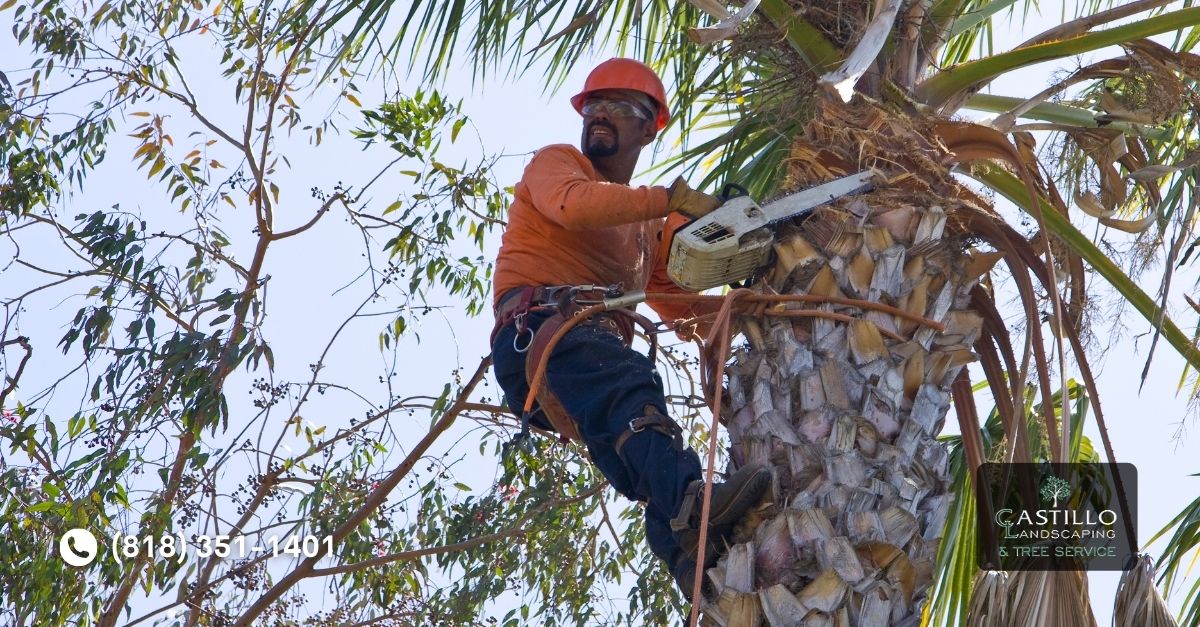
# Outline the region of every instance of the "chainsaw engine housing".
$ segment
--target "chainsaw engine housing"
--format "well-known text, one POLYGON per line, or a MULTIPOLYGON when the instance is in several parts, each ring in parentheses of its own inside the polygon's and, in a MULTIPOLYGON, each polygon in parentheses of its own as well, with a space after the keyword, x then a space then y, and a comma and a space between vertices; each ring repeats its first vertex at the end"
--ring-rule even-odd
POLYGON ((817 207, 839 198, 873 189, 875 174, 871 171, 861 171, 800 191, 789 194, 760 206, 746 195, 731 198, 710 214, 686 224, 675 233, 671 242, 667 268, 670 278, 682 288, 698 291, 747 279, 759 268, 767 263, 775 238, 769 225, 789 219, 806 216, 817 207))
POLYGON ((667 266, 668 274, 675 283, 688 290, 699 291, 745 279, 766 263, 773 243, 773 234, 766 226, 769 220, 761 207, 748 196, 741 196, 729 200, 713 212, 682 227, 674 234, 667 266))

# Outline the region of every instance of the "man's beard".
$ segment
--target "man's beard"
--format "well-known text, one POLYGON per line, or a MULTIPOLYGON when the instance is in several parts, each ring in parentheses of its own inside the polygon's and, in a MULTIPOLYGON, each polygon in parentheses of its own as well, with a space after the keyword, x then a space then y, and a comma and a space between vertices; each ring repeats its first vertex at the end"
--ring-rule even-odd
POLYGON ((617 138, 617 131, 614 126, 606 122, 600 121, 596 121, 586 127, 584 133, 582 144, 584 155, 591 157, 606 157, 611 156, 617 153, 619 149, 619 144, 617 138), (601 126, 609 130, 611 134, 609 143, 605 144, 602 138, 592 136, 590 131, 597 126, 601 126))

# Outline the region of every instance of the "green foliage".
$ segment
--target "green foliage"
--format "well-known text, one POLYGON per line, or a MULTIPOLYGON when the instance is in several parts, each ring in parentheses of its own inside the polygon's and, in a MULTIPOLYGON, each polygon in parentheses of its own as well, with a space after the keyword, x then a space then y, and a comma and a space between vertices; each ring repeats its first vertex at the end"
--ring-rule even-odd
MULTIPOLYGON (((452 167, 434 158, 446 129, 453 143, 468 121, 461 114, 461 105, 449 103, 441 94, 418 91, 412 96, 385 102, 378 109, 364 112, 366 127, 352 132, 369 147, 378 142, 385 143, 403 157, 420 164, 419 168, 400 171, 420 187, 420 191, 388 205, 376 219, 397 231, 383 246, 398 265, 414 270, 407 273, 407 293, 423 297, 431 287, 444 287, 453 295, 465 299, 468 314, 477 315, 484 311, 493 266, 481 254, 485 236, 500 224, 505 205, 504 195, 488 178, 489 162, 473 166, 452 167), (455 240, 465 232, 476 249, 473 256, 456 253, 455 240)), ((397 317, 380 337, 381 344, 387 348, 406 328, 404 317, 397 317)), ((398 280, 395 270, 382 280, 388 283, 398 280)))
MULTIPOLYGON (((962 435, 939 437, 949 448, 952 503, 944 525, 935 568, 935 584, 923 614, 922 624, 931 627, 965 625, 976 575, 979 571, 977 554, 979 541, 974 480, 969 474, 962 435)), ((1098 462, 1099 458, 1089 438, 1082 434, 1088 411, 1089 401, 1082 385, 1072 380, 1068 382, 1068 400, 1073 401, 1071 458, 1075 463, 1098 462)), ((1049 462, 1052 458, 1045 426, 1041 420, 1042 410, 1030 390, 1024 409, 1027 439, 1031 457, 1036 462, 1049 462)), ((980 429, 984 461, 1002 462, 1010 456, 1012 443, 1006 436, 1000 412, 994 407, 980 429)), ((1057 416, 1061 416, 1063 405, 1060 390, 1051 400, 1057 416)), ((975 389, 976 393, 987 386, 981 383, 975 389)))
POLYGON ((1167 599, 1181 592, 1184 596, 1177 619, 1180 625, 1194 625, 1200 621, 1200 581, 1193 582, 1190 587, 1183 587, 1195 562, 1197 553, 1200 549, 1200 497, 1187 505, 1173 519, 1146 542, 1146 546, 1152 545, 1170 531, 1174 530, 1155 563, 1155 567, 1159 573, 1158 582, 1167 599))
MULTIPOLYGON (((492 265, 479 253, 506 206, 486 158, 447 166, 442 152, 473 137, 459 107, 437 91, 359 90, 364 76, 326 58, 339 42, 316 35, 320 15, 292 2, 119 1, 92 6, 42 0, 5 7, 28 69, 0 75, 0 233, 17 247, 1 271, 0 365, 6 376, 0 402, 0 527, 21 557, 0 564, 0 621, 56 625, 138 620, 146 609, 191 612, 215 625, 244 614, 300 559, 267 562, 252 555, 201 556, 195 534, 224 534, 243 545, 266 545, 270 538, 342 536, 327 564, 351 566, 327 591, 326 612, 302 602, 307 591, 290 590, 248 614, 253 621, 309 620, 331 624, 412 613, 446 586, 434 557, 400 560, 393 568, 361 563, 383 550, 410 546, 442 553, 440 523, 463 519, 461 495, 439 496, 453 469, 408 466, 404 484, 376 504, 379 487, 429 417, 455 419, 477 384, 452 371, 440 396, 382 382, 396 376, 423 317, 450 298, 471 316, 485 310, 492 265), (306 325, 306 312, 280 300, 275 284, 290 279, 284 249, 295 244, 335 256, 355 250, 321 248, 339 237, 331 212, 352 228, 361 242, 363 263, 346 278, 348 295, 307 295, 347 315, 300 347, 278 342, 280 319, 306 325), (65 530, 82 526, 106 543, 119 534, 150 540, 177 533, 189 547, 180 561, 142 553, 120 559, 105 547, 97 561, 81 569, 68 568, 51 549, 65 530), (377 352, 373 342, 341 334, 350 322, 383 320, 387 342, 380 352, 390 363, 375 387, 328 359, 331 349, 377 352), (327 148, 361 149, 361 163, 333 164, 300 183, 295 169, 311 171, 327 148), (334 90, 312 80, 327 69, 340 77, 334 90), (114 205, 93 199, 126 185, 114 205), (31 346, 31 369, 12 358, 31 346), (360 120, 361 131, 342 132, 344 119, 360 120), (363 524, 341 529, 355 515, 363 524)), ((490 423, 490 414, 476 411, 470 418, 490 423)), ((444 460, 442 451, 413 459, 444 460)))

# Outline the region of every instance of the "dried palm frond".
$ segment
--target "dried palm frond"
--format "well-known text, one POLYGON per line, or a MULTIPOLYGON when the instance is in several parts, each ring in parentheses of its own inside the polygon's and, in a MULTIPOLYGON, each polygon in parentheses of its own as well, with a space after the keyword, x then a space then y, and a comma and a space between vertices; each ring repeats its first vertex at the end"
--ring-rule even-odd
POLYGON ((1097 627, 1088 597, 1086 573, 1081 571, 1040 571, 1022 570, 1014 573, 1008 581, 1009 625, 1053 625, 1057 627, 1097 627))
POLYGON ((1133 568, 1124 572, 1118 585, 1114 614, 1114 627, 1175 627, 1177 624, 1163 599, 1154 585, 1154 569, 1150 555, 1140 554, 1133 568))
POLYGON ((1007 627, 1011 624, 1008 620, 1008 602, 1009 580, 1007 574, 1002 571, 980 571, 975 579, 973 594, 967 616, 966 624, 972 627, 1007 627))

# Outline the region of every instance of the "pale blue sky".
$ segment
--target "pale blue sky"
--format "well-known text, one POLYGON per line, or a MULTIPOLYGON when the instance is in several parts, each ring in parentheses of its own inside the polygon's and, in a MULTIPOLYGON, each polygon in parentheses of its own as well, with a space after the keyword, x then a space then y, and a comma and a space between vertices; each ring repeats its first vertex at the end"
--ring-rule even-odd
MULTIPOLYGON (((1120 319, 1128 329, 1118 333, 1099 322, 1093 360, 1118 459, 1139 467, 1139 535, 1144 542, 1200 491, 1190 473, 1200 472, 1188 450, 1194 446, 1190 433, 1175 441, 1186 412, 1185 399, 1174 393, 1183 362, 1160 342, 1150 380, 1139 394, 1138 381, 1149 338, 1130 339, 1146 332, 1147 324, 1130 311, 1120 319)), ((338 292, 357 275, 362 245, 355 228, 332 214, 322 222, 319 238, 303 237, 274 245, 267 267, 271 308, 264 326, 275 351, 278 379, 302 379, 328 337, 366 292, 363 284, 338 292)), ((493 80, 472 87, 469 71, 453 72, 442 89, 453 98, 462 97, 471 125, 457 144, 440 155, 451 165, 486 154, 502 154, 492 173, 505 187, 517 181, 529 153, 545 144, 578 142, 580 121, 566 99, 581 86, 588 66, 612 55, 597 49, 556 95, 543 94, 541 73, 534 71, 515 80, 493 80)), ((407 393, 436 393, 448 379, 450 370, 460 365, 470 371, 487 350, 490 315, 468 320, 452 306, 419 322, 420 344, 410 339, 403 346, 396 384, 407 393)), ((284 176, 279 223, 292 226, 305 220, 313 204, 307 193, 312 184, 328 187, 340 179, 352 184, 389 156, 378 151, 363 154, 353 140, 327 137, 325 146, 315 151, 297 137, 291 172, 284 176)), ((117 139, 102 173, 87 184, 86 193, 67 200, 63 216, 108 207, 115 203, 172 223, 182 219, 163 207, 163 193, 146 189, 145 178, 128 167, 129 141, 117 139)), ((352 324, 326 363, 330 375, 380 398, 386 391, 374 381, 392 366, 377 352, 378 317, 352 324)), ((24 334, 57 340, 79 304, 66 291, 42 296, 36 301, 47 315, 25 318, 24 334)), ((1032 67, 990 87, 993 93, 1030 96, 1048 84, 1051 71, 1076 67, 1066 62, 1032 67)), ((333 427, 362 412, 365 406, 343 397, 320 400, 304 412, 306 420, 333 427)), ((1025 29, 997 29, 996 46, 1000 50, 1060 22, 1059 4, 1042 2, 1043 18, 1031 19, 1025 29)), ((232 86, 209 80, 197 92, 218 118, 237 125, 240 113, 228 108, 232 86)), ((1108 623, 1117 580, 1115 572, 1091 576, 1093 605, 1100 624, 1108 623)), ((488 490, 498 472, 489 459, 481 464, 469 456, 459 476, 476 490, 488 490)), ((29 381, 48 381, 62 364, 49 346, 30 364, 29 381)), ((398 420, 391 426, 410 444, 424 433, 428 417, 417 415, 409 426, 398 420)), ((242 238, 240 258, 245 259, 250 222, 227 214, 222 227, 242 238)), ((371 195, 375 202, 389 203, 405 185, 386 177, 371 195)), ((1175 293, 1191 292, 1196 272, 1190 270, 1177 278, 1175 293)), ((362 80, 364 105, 373 106, 382 96, 379 86, 367 87, 362 80)), ((77 404, 77 397, 62 393, 53 400, 64 413, 77 404)), ((1194 319, 1184 307, 1171 307, 1187 333, 1194 319)), ((0 36, 5 48, 12 44, 6 14, 0 14, 0 36)), ((19 279, 4 277, 0 298, 7 298, 19 279)), ((6 263, 13 253, 9 241, 0 241, 0 260, 6 263)), ((445 441, 472 437, 465 423, 445 441)), ((312 107, 323 107, 337 95, 309 99, 312 107)), ((491 237, 485 255, 494 256, 499 237, 491 237)), ((54 248, 47 245, 45 263, 55 266, 54 248)), ((339 124, 344 130, 355 127, 357 119, 350 117, 339 124)), ((1095 423, 1088 422, 1088 432, 1099 447, 1095 423)), ((648 152, 640 164, 642 170, 655 163, 648 152)), ((183 125, 187 115, 177 110, 173 119, 183 125)), ((1113 52, 1105 51, 1087 56, 1095 61, 1113 52)), ((21 254, 38 256, 38 250, 26 247, 21 254)), ((662 158, 674 151, 670 144, 661 150, 662 158)), ((231 384, 246 385, 240 372, 231 384)), ((946 430, 957 431, 952 415, 946 430)), ((634 182, 650 183, 650 179, 639 175, 634 182)), ((461 449, 469 453, 476 447, 469 443, 461 449)), ((453 299, 441 298, 441 304, 454 305, 453 299)), ((205 63, 198 59, 196 77, 205 63)))

